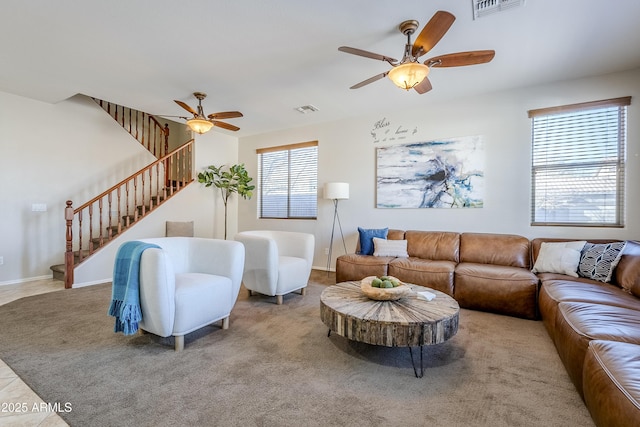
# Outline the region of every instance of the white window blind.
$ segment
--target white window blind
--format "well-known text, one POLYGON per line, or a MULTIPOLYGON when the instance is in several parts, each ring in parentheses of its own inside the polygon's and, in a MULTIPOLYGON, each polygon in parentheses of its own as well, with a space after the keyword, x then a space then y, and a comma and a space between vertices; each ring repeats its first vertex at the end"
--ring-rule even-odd
POLYGON ((621 98, 528 111, 532 122, 532 200, 531 225, 545 225, 615 227, 624 227, 624 191, 626 127, 626 108, 630 103, 631 97, 621 98))
POLYGON ((258 181, 259 189, 258 214, 259 218, 315 219, 317 215, 317 140, 298 144, 267 148, 257 150, 258 158, 258 181))

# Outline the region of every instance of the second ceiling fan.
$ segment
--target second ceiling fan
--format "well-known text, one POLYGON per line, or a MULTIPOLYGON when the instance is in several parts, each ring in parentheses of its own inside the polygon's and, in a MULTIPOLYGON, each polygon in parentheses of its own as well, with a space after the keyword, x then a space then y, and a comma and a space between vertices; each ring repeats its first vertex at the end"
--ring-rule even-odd
POLYGON ((185 103, 178 100, 173 100, 179 105, 187 111, 193 114, 193 118, 187 120, 187 125, 194 131, 200 134, 202 134, 208 131, 214 126, 220 127, 232 131, 238 131, 240 128, 236 126, 219 120, 220 119, 226 119, 243 117, 243 114, 237 111, 232 111, 212 113, 207 116, 206 117, 201 102, 207 95, 202 92, 196 92, 193 94, 198 100, 197 110, 195 110, 185 103))
POLYGON ((341 46, 338 50, 347 53, 387 62, 393 67, 388 71, 379 74, 354 85, 349 89, 356 89, 374 82, 387 76, 399 87, 408 90, 413 88, 420 94, 426 93, 433 88, 427 76, 431 67, 454 67, 480 64, 490 62, 496 53, 492 50, 482 50, 453 53, 432 57, 422 63, 417 59, 429 52, 447 32, 455 20, 455 16, 445 11, 437 11, 421 31, 413 44, 411 42, 411 37, 418 28, 418 21, 412 20, 402 22, 399 26, 399 30, 407 37, 403 58, 399 61, 390 57, 347 46, 341 46))

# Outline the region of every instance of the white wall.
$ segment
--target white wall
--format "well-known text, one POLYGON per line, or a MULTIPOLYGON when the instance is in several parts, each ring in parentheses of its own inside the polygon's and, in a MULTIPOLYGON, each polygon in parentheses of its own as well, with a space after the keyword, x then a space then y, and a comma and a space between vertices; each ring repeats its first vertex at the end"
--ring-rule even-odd
MULTIPOLYGON (((71 199, 76 207, 153 161, 153 157, 94 102, 83 96, 77 96, 56 104, 48 104, 22 97, 0 92, 0 179, 3 184, 0 188, 0 255, 5 259, 0 268, 0 284, 13 283, 35 278, 51 277, 50 265, 63 263, 65 244, 65 223, 63 217, 65 201, 71 199), (47 204, 47 212, 31 212, 33 203, 47 204)), ((195 220, 195 234, 205 237, 221 237, 222 212, 211 191, 196 182, 169 207, 165 205, 147 221, 145 231, 154 235, 164 235, 164 220, 195 220)), ((221 131, 196 136, 196 172, 210 164, 235 163, 237 158, 237 137, 226 135, 221 131)), ((77 279, 89 282, 111 277, 112 259, 105 248, 104 255, 97 254, 92 262, 78 269, 77 279), (90 269, 94 268, 94 273, 84 273, 90 269)), ((237 227, 234 206, 232 228, 237 227)))
MULTIPOLYGON (((417 110, 388 112, 382 115, 356 118, 242 138, 239 143, 239 162, 244 162, 252 176, 257 177, 256 148, 315 140, 319 141, 318 189, 326 182, 337 181, 350 183, 351 198, 340 202, 340 215, 349 253, 354 250, 357 237, 357 227, 387 227, 405 229, 513 233, 530 237, 554 236, 590 238, 607 237, 625 239, 640 239, 640 194, 635 185, 640 175, 640 69, 635 71, 514 90, 437 104, 430 103, 428 93, 423 95, 425 108, 417 110), (624 96, 633 96, 628 112, 628 142, 626 227, 622 229, 566 227, 530 227, 530 147, 531 125, 526 110, 624 96), (375 147, 472 135, 483 135, 485 143, 485 184, 484 207, 479 209, 375 209, 376 172, 375 167, 375 147), (390 134, 400 127, 408 130, 406 139, 374 143, 371 133, 375 122, 383 119, 389 123, 390 134)), ((324 251, 329 245, 333 215, 333 202, 322 199, 319 194, 317 220, 261 220, 257 218, 256 198, 240 202, 239 230, 267 228, 305 231, 316 234, 315 267, 324 267, 327 261, 324 251)), ((344 253, 341 242, 334 241, 333 258, 344 253)), ((406 96, 420 96, 408 92, 406 96)))

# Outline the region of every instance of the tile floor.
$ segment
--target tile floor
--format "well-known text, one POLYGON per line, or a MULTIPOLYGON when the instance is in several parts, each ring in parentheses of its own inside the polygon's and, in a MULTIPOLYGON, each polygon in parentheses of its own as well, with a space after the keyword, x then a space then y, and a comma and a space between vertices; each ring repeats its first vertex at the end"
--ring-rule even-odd
MULTIPOLYGON (((0 359, 0 424, 4 427, 15 427, 19 426, 30 427, 38 426, 55 427, 68 426, 57 413, 49 411, 45 402, 14 373, 12 369, 0 359)), ((10 285, 0 285, 0 305, 28 296, 44 293, 64 290, 64 282, 47 279, 10 285)))

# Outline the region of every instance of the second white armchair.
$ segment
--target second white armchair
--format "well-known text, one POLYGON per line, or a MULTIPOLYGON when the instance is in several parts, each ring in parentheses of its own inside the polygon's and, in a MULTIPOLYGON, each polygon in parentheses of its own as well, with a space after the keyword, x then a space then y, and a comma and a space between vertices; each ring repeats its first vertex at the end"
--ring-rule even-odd
POLYGON ((276 296, 276 304, 282 304, 284 295, 298 290, 304 296, 310 275, 313 260, 315 240, 312 234, 296 232, 265 230, 247 231, 236 234, 235 240, 243 243, 245 250, 245 262, 243 278, 243 284, 249 291, 250 295, 254 292, 270 296, 276 296))

